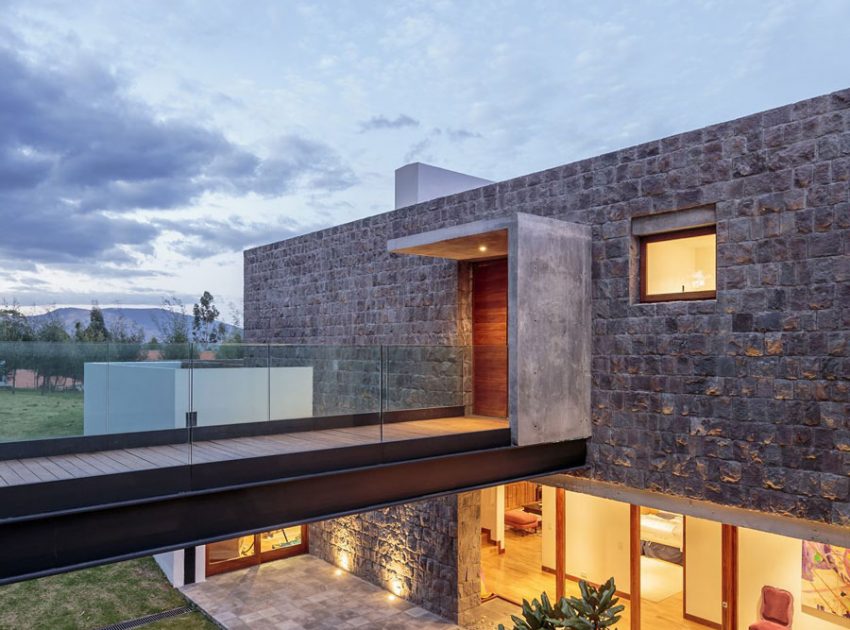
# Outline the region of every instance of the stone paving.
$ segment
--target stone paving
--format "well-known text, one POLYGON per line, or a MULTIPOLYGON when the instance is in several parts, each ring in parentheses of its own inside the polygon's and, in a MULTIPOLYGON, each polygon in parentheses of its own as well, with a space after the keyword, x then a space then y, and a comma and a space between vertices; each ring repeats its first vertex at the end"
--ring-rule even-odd
POLYGON ((237 630, 312 630, 362 628, 366 629, 461 630, 457 626, 350 574, 338 571, 335 567, 313 556, 303 555, 292 558, 215 576, 203 583, 188 585, 182 589, 185 595, 224 628, 237 630))

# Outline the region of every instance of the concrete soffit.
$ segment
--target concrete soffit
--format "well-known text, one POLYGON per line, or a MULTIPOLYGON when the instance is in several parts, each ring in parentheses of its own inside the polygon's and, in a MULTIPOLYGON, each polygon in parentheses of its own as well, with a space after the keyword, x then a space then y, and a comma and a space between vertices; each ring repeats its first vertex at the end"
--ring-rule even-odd
POLYGON ((769 513, 635 488, 566 474, 557 474, 533 480, 547 486, 563 488, 570 491, 681 514, 737 526, 776 534, 797 539, 850 547, 850 528, 783 515, 769 513))
POLYGON ((471 222, 393 239, 387 241, 387 250, 391 253, 426 256, 456 260, 482 260, 507 257, 509 236, 516 223, 515 216, 471 222))

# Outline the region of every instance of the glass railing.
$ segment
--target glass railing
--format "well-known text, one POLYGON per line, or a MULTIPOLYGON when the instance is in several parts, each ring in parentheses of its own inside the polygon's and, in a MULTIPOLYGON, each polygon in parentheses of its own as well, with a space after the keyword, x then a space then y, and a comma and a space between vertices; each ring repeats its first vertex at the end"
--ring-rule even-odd
POLYGON ((507 388, 506 348, 488 353, 468 346, 348 346, 248 344, 159 344, 0 342, 0 462, 51 456, 57 474, 75 475, 90 465, 102 472, 113 472, 133 465, 154 467, 210 461, 290 450, 320 448, 324 438, 330 447, 372 443, 428 431, 414 424, 420 420, 464 417, 474 413, 473 365, 487 359, 488 387, 507 388), (76 453, 102 453, 91 461, 80 462, 70 456, 76 453), (396 422, 413 422, 405 435, 396 422), (281 446, 283 437, 292 435, 292 444, 281 446))

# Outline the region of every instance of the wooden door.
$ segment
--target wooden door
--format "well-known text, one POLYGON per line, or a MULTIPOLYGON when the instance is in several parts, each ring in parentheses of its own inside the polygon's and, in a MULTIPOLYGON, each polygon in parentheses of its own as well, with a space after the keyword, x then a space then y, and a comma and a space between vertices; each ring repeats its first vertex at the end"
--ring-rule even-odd
POLYGON ((473 264, 472 289, 473 389, 473 412, 478 415, 498 417, 506 417, 508 413, 507 383, 508 379, 507 328, 508 300, 508 278, 507 259, 501 259, 473 264))

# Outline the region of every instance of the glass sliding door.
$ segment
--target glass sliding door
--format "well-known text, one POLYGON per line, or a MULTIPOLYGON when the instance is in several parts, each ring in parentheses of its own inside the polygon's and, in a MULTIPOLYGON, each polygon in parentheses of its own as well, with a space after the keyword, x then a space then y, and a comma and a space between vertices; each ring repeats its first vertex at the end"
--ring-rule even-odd
POLYGON ((292 556, 307 552, 306 526, 293 526, 258 534, 261 562, 292 556))
POLYGON ((308 551, 307 526, 292 526, 284 528, 240 537, 212 543, 206 545, 206 575, 210 576, 304 553, 308 551))
POLYGON ((257 548, 255 535, 249 535, 208 544, 206 546, 206 575, 208 576, 248 567, 257 564, 257 548))

